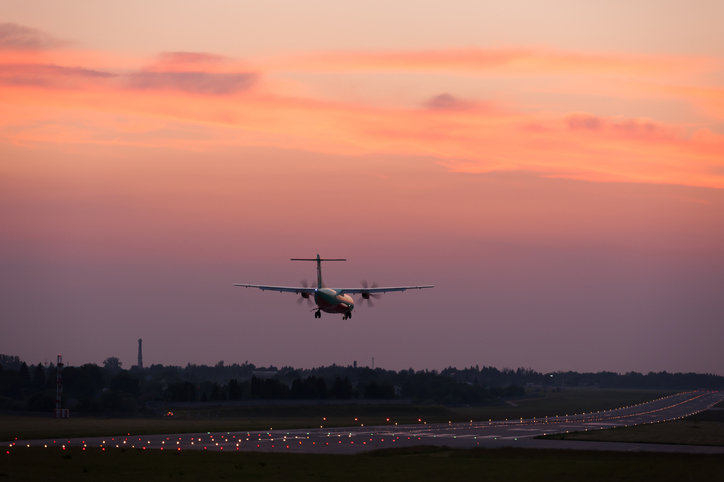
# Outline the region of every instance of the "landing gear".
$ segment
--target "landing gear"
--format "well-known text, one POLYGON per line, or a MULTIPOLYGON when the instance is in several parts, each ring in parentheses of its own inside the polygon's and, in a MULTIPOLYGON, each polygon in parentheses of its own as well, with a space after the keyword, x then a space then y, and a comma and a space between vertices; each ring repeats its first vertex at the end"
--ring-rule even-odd
POLYGON ((351 319, 352 315, 351 311, 343 314, 343 320, 351 319))
POLYGON ((321 318, 321 310, 316 310, 314 313, 315 318, 321 318))

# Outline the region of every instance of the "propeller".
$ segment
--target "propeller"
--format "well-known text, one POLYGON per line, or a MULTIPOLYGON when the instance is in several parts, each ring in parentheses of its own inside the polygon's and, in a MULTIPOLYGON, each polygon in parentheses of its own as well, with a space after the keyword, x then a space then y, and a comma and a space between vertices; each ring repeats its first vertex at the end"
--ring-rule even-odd
MULTIPOLYGON (((363 291, 360 295, 359 301, 361 305, 366 299, 368 307, 374 307, 374 302, 373 304, 372 299, 377 299, 381 297, 381 294, 367 292, 363 291)), ((367 280, 362 280, 361 283, 363 289, 371 288, 375 288, 379 285, 375 282, 368 286, 367 280)))
MULTIPOLYGON (((297 304, 302 304, 303 301, 306 300, 308 305, 311 306, 313 305, 312 301, 313 293, 306 293, 302 292, 297 300, 297 304)), ((307 288, 313 288, 313 284, 306 281, 307 280, 302 280, 301 283, 302 287, 307 288)))

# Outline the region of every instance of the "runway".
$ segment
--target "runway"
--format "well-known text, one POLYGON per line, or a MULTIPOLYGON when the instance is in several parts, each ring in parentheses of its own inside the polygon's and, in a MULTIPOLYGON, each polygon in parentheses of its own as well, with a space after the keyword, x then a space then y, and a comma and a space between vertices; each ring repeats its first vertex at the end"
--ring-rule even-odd
POLYGON ((141 450, 202 450, 219 452, 238 451, 275 451, 279 452, 351 454, 379 449, 419 445, 432 445, 462 448, 487 447, 566 448, 583 448, 593 450, 680 451, 710 453, 724 453, 724 447, 705 447, 650 444, 622 444, 603 442, 579 442, 535 439, 536 436, 662 422, 680 419, 701 412, 724 400, 724 391, 693 391, 681 393, 640 404, 608 410, 585 413, 503 421, 472 421, 468 423, 428 424, 423 422, 399 426, 393 422, 381 426, 238 432, 216 432, 185 434, 137 435, 37 440, 21 440, 10 443, 10 447, 100 447, 104 449, 121 448, 135 448, 141 450))

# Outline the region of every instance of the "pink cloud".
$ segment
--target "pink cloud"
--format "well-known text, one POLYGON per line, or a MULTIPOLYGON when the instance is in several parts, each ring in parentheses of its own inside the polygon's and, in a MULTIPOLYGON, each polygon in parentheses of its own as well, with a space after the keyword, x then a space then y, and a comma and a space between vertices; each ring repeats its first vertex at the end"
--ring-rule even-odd
POLYGON ((458 98, 446 93, 435 96, 429 99, 423 104, 425 108, 436 111, 452 111, 469 110, 475 108, 475 103, 458 98))
POLYGON ((253 73, 211 73, 196 71, 174 72, 138 71, 127 76, 127 84, 131 89, 146 90, 173 90, 195 94, 226 95, 241 92, 249 89, 257 79, 257 75, 253 73))
POLYGON ((209 53, 191 52, 166 52, 161 54, 149 65, 126 76, 125 85, 133 89, 142 90, 171 90, 193 94, 216 95, 228 95, 245 91, 252 87, 258 79, 259 75, 246 69, 240 71, 239 66, 225 57, 209 53))
POLYGON ((0 49, 29 50, 40 50, 56 48, 65 45, 66 43, 42 31, 14 23, 0 23, 0 49))
POLYGON ((678 137, 684 137, 683 133, 677 133, 671 128, 648 119, 618 118, 609 118, 588 114, 574 114, 567 117, 565 120, 567 127, 572 131, 588 131, 642 139, 646 138, 662 140, 667 139, 675 139, 678 137))
POLYGON ((157 61, 157 65, 167 68, 174 66, 185 66, 192 65, 196 66, 201 65, 214 65, 224 63, 228 61, 226 57, 214 54, 201 52, 182 52, 166 52, 159 54, 157 61))
POLYGON ((578 71, 584 73, 618 72, 623 73, 660 73, 677 71, 683 68, 699 68, 710 63, 709 59, 688 57, 632 55, 601 53, 588 53, 539 49, 510 48, 506 49, 491 49, 470 48, 466 49, 387 51, 328 52, 301 56, 285 60, 296 68, 358 70, 398 70, 487 71, 496 70, 526 72, 541 72, 578 71))
POLYGON ((58 88, 75 89, 86 87, 86 83, 91 81, 95 82, 116 77, 116 75, 111 73, 87 68, 45 64, 3 64, 0 73, 0 84, 23 86, 31 86, 47 88, 58 88))
POLYGON ((220 57, 205 54, 179 53, 161 55, 160 61, 149 67, 130 70, 110 67, 90 67, 70 65, 64 62, 65 53, 57 54, 53 57, 42 55, 21 55, 11 52, 0 56, 0 84, 8 86, 17 86, 84 91, 101 88, 120 89, 129 89, 143 91, 170 90, 192 94, 213 95, 229 95, 248 90, 255 84, 259 76, 256 72, 228 70, 219 69, 220 57))
POLYGON ((602 126, 602 122, 600 118, 596 116, 583 114, 578 114, 570 116, 566 119, 568 127, 572 130, 599 130, 602 126))
MULTIPOLYGON (((685 99, 695 105, 700 111, 705 113, 716 119, 724 119, 724 89, 719 85, 692 85, 668 85, 664 86, 658 85, 654 88, 663 94, 677 98, 685 99)), ((724 65, 720 65, 720 71, 724 69, 724 65)))
MULTIPOLYGON (((72 51, 55 51, 41 58, 30 52, 24 64, 17 52, 0 52, 0 79, 9 100, 0 116, 0 135, 15 142, 120 143, 207 149, 217 146, 271 145, 330 154, 377 153, 381 155, 426 156, 457 172, 489 172, 493 170, 518 170, 597 181, 627 181, 724 187, 724 180, 714 173, 724 154, 722 135, 696 126, 666 122, 644 116, 618 116, 567 109, 565 100, 555 99, 555 110, 544 105, 527 105, 511 96, 492 105, 469 95, 459 96, 439 88, 440 93, 411 103, 405 108, 384 103, 324 99, 324 94, 292 95, 283 82, 277 83, 279 72, 252 68, 234 60, 209 53, 169 52, 158 55, 152 62, 120 65, 110 56, 96 56, 92 61, 78 62, 72 51), (154 125, 153 132, 140 135, 133 129, 118 128, 119 115, 138 125, 154 125), (163 128, 171 124, 188 126, 184 130, 163 128)), ((368 67, 387 60, 394 69, 417 65, 452 73, 467 65, 506 65, 532 69, 571 68, 584 72, 586 66, 615 69, 638 68, 630 58, 608 58, 572 53, 547 54, 532 50, 491 51, 463 50, 459 51, 369 54, 368 67)), ((641 67, 643 72, 670 67, 655 59, 641 67)), ((353 53, 345 59, 355 68, 363 68, 364 59, 353 53)), ((327 68, 334 60, 323 56, 327 68)))
POLYGON ((170 72, 184 72, 188 71, 214 73, 234 73, 245 72, 256 69, 250 68, 250 66, 240 61, 216 54, 204 52, 176 51, 174 52, 163 52, 159 54, 140 70, 147 71, 170 72))

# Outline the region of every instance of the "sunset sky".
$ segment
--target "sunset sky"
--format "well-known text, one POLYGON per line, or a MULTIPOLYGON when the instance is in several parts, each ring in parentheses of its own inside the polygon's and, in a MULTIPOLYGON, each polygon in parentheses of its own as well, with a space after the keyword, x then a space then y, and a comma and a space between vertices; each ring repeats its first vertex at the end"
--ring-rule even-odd
POLYGON ((73 366, 119 356, 125 368, 135 364, 137 338, 144 338, 144 364, 231 363, 303 367, 358 362, 393 369, 480 365, 548 371, 696 371, 724 375, 724 44, 721 33, 722 1, 362 1, 6 1, 0 7, 0 350, 33 363, 53 361, 58 352, 73 366), (287 261, 318 254, 350 260, 324 266, 327 285, 357 287, 363 279, 384 285, 435 284, 434 290, 384 295, 373 308, 358 305, 351 320, 324 313, 320 321, 291 295, 232 287, 233 282, 292 285, 314 278, 314 265, 287 261))

